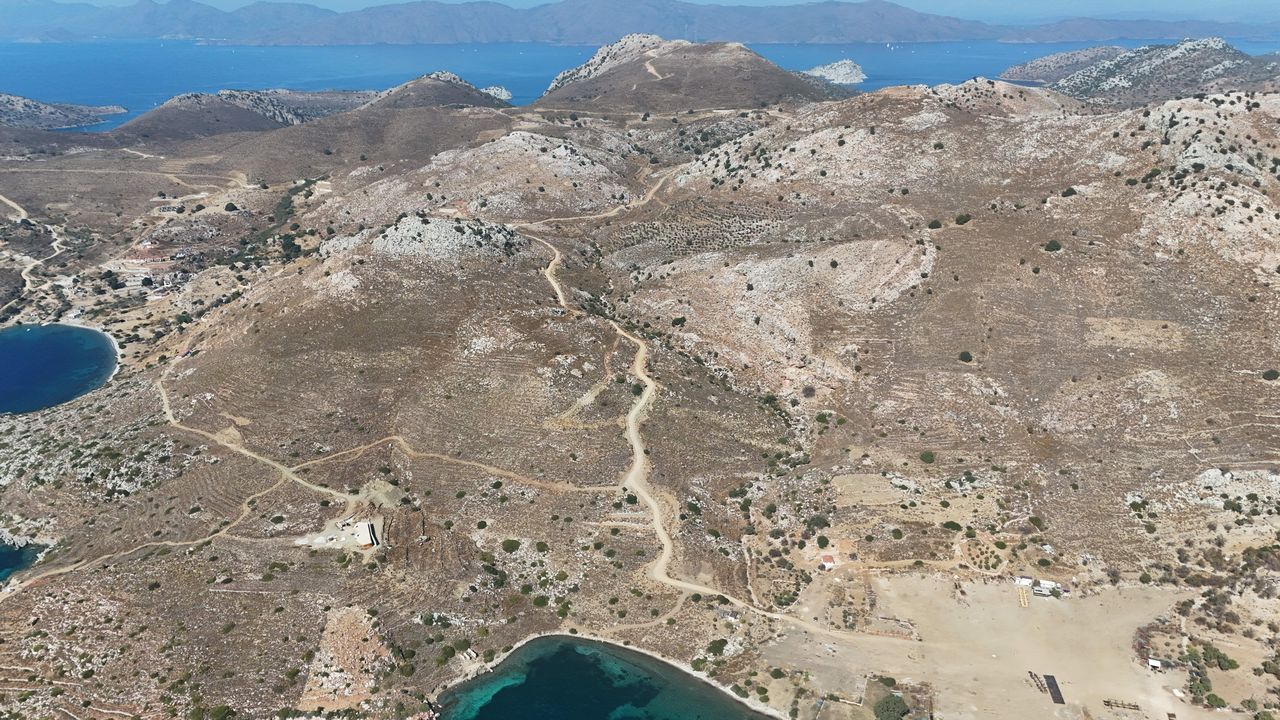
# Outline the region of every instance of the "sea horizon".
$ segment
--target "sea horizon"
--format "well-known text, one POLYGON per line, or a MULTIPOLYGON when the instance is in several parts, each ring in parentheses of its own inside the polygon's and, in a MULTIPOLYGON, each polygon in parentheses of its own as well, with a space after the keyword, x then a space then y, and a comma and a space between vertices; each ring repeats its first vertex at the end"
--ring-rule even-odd
MULTIPOLYGON (((89 132, 106 132, 184 93, 212 93, 222 90, 385 90, 434 71, 452 71, 477 87, 501 85, 513 93, 512 105, 527 105, 541 96, 558 73, 583 63, 597 50, 595 45, 531 43, 384 44, 364 45, 249 45, 178 39, 160 40, 98 40, 69 43, 0 42, 0 64, 13 69, 0 84, 0 91, 45 102, 124 107, 127 112, 104 117, 102 122, 69 130, 89 132), (157 67, 182 71, 156 72, 157 67)), ((959 83, 975 77, 994 77, 1008 67, 1047 54, 1107 44, 1135 47, 1168 41, 1146 39, 1106 42, 1012 43, 998 40, 885 43, 747 43, 749 48, 787 70, 800 71, 847 58, 859 64, 868 77, 854 89, 868 91, 899 85, 959 83)), ((1280 51, 1279 39, 1273 42, 1230 40, 1243 51, 1255 55, 1280 51)))

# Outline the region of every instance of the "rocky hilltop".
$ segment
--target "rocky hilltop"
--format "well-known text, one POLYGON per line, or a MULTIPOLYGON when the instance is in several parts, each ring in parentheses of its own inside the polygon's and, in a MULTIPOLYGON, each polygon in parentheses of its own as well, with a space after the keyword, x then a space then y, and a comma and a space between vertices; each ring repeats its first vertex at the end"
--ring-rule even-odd
POLYGON ((1036 59, 1008 68, 999 75, 999 79, 1008 81, 1041 84, 1050 84, 1059 81, 1072 74, 1103 62, 1112 60, 1126 53, 1126 49, 1119 46, 1100 46, 1053 54, 1036 59))
POLYGON ((219 134, 244 131, 261 131, 279 128, 291 124, 294 114, 286 111, 265 98, 251 94, 243 95, 233 91, 226 98, 218 94, 200 93, 186 93, 174 97, 152 110, 139 116, 120 126, 115 132, 126 136, 153 139, 190 139, 219 134))
POLYGON ((285 125, 295 125, 353 109, 376 99, 381 93, 374 91, 297 91, 281 89, 271 89, 258 91, 228 90, 218 91, 217 97, 239 107, 252 111, 285 125))
POLYGON ((454 73, 447 71, 436 71, 379 94, 370 106, 390 108, 456 106, 509 107, 508 100, 500 95, 507 92, 501 88, 481 90, 454 73))
POLYGON ((657 35, 645 34, 631 34, 623 37, 617 41, 599 48, 593 56, 580 66, 562 71, 553 80, 544 94, 550 94, 572 83, 591 80, 614 68, 648 57, 688 46, 686 41, 667 41, 657 35))
POLYGON ((637 110, 645 112, 707 108, 753 107, 784 102, 816 101, 848 96, 848 91, 818 78, 783 70, 739 43, 718 43, 696 44, 681 40, 666 40, 654 35, 630 35, 599 50, 583 65, 560 73, 536 105, 546 107, 571 105, 601 110, 637 110))
POLYGON ((256 131, 303 124, 364 108, 375 109, 394 109, 474 106, 496 108, 510 106, 502 96, 510 94, 503 88, 497 87, 480 90, 450 71, 437 71, 384 91, 300 91, 281 89, 255 90, 222 90, 216 93, 189 93, 176 96, 155 109, 123 125, 119 131, 131 135, 160 139, 187 138, 242 131, 256 131))
POLYGON ((833 63, 816 67, 806 70, 803 74, 819 78, 838 85, 854 85, 864 82, 867 77, 860 65, 850 59, 845 59, 833 63))
POLYGON ((1252 57, 1238 50, 1219 37, 1184 41, 1171 45, 1146 46, 1087 65, 1052 83, 1050 87, 1065 94, 1097 104, 1110 105, 1134 105, 1200 93, 1234 90, 1269 90, 1280 84, 1280 64, 1273 59, 1252 57))
POLYGON ((104 116, 126 112, 124 107, 117 106, 90 106, 56 103, 46 103, 15 95, 0 93, 0 127, 49 130, 81 127, 101 122, 104 116))
POLYGON ((513 98, 513 94, 506 87, 495 85, 480 88, 480 92, 484 93, 504 102, 510 102, 513 98))

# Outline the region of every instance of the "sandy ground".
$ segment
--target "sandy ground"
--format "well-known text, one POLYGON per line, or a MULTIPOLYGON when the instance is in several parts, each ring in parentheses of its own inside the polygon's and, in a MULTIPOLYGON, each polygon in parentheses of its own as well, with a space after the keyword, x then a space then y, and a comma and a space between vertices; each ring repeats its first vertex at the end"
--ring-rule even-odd
POLYGON ((348 607, 331 610, 321 641, 319 651, 313 660, 302 697, 297 706, 302 711, 331 711, 355 708, 371 697, 371 690, 376 683, 373 667, 387 661, 388 650, 378 641, 366 611, 348 607))
POLYGON ((1209 718, 1214 714, 1184 703, 1172 693, 1181 676, 1150 673, 1132 654, 1131 643, 1135 629, 1167 611, 1182 596, 1156 588, 1111 590, 1089 597, 1057 599, 1033 597, 1026 609, 1020 606, 1015 586, 1010 583, 965 584, 963 597, 954 593, 952 581, 943 577, 878 577, 875 582, 882 613, 910 620, 921 634, 920 642, 871 636, 845 643, 794 632, 763 650, 771 663, 810 671, 818 690, 852 697, 857 683, 868 674, 883 673, 902 681, 931 683, 937 692, 936 717, 942 720, 1023 720, 1028 717, 1166 719, 1168 712, 1180 718, 1209 718), (1029 673, 1056 676, 1068 704, 1057 706, 1032 683, 1029 673), (1139 704, 1141 711, 1114 711, 1103 706, 1106 698, 1139 704))

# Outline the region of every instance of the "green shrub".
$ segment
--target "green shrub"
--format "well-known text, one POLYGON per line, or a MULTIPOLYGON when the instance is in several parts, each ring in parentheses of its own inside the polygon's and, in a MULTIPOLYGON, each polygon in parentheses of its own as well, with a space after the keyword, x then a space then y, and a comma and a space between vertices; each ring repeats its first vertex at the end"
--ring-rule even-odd
POLYGON ((897 695, 890 694, 876 703, 874 707, 874 713, 876 720, 899 720, 905 716, 910 710, 903 699, 897 695))

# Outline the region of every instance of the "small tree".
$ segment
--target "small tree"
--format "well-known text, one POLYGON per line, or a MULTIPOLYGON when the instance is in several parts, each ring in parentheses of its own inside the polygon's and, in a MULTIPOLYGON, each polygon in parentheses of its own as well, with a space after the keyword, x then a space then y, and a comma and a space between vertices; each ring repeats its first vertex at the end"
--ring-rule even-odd
POLYGON ((891 694, 878 701, 874 707, 874 712, 876 720, 900 720, 909 712, 909 708, 901 697, 895 694, 891 694))

